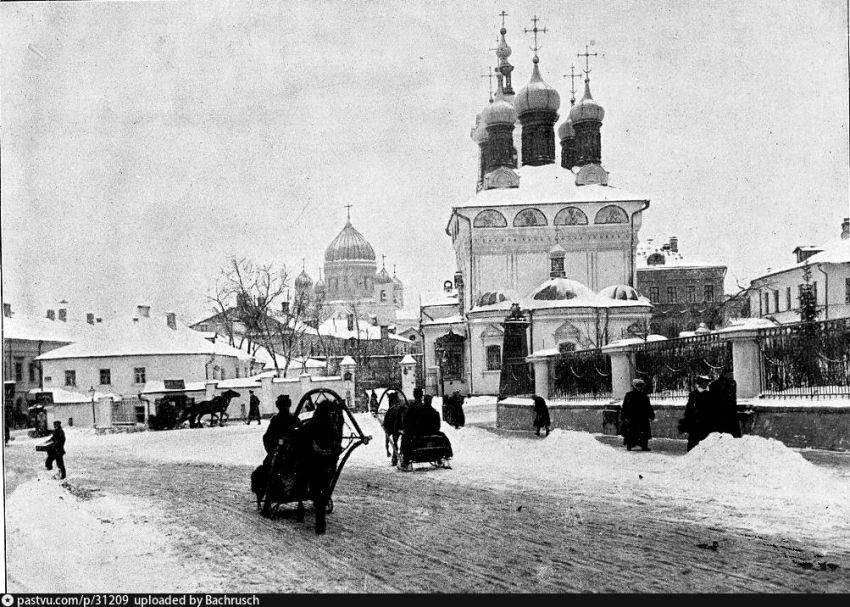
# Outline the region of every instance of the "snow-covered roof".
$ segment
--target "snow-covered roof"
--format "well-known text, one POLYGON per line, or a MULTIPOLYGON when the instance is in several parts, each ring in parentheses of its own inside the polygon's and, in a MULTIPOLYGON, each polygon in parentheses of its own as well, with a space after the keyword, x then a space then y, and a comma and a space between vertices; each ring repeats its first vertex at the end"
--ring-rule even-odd
POLYGON ((206 391, 205 382, 201 381, 189 382, 184 382, 184 388, 166 388, 164 380, 148 380, 139 394, 162 393, 196 391, 206 391))
POLYGON ((680 251, 673 251, 667 246, 658 246, 650 242, 638 246, 635 257, 636 268, 640 270, 662 270, 670 268, 690 268, 713 267, 726 267, 720 263, 714 263, 696 259, 689 258, 685 258, 680 251), (654 254, 659 254, 663 256, 664 262, 656 265, 649 265, 647 262, 648 257, 654 254))
POLYGON ((426 292, 421 294, 420 299, 420 305, 421 307, 458 305, 458 295, 456 290, 447 291, 443 290, 442 291, 426 292))
POLYGON ((486 207, 494 207, 522 204, 602 202, 648 201, 646 196, 631 193, 612 186, 596 184, 577 186, 575 174, 556 163, 538 166, 526 165, 514 170, 519 176, 519 187, 512 188, 481 190, 474 196, 455 208, 486 207))
MULTIPOLYGON (((381 340, 381 327, 362 320, 358 324, 356 321, 353 330, 348 329, 347 320, 333 317, 320 324, 318 332, 320 336, 324 336, 345 339, 357 338, 365 340, 381 340)), ((400 341, 409 344, 410 340, 390 332, 387 337, 391 340, 400 341)))
POLYGON ((801 268, 807 263, 811 266, 822 263, 827 264, 838 264, 850 262, 850 238, 844 239, 837 237, 824 244, 821 248, 821 252, 812 255, 802 262, 796 263, 786 266, 779 270, 771 269, 764 274, 756 278, 752 279, 751 283, 770 276, 801 268))
MULTIPOLYGON (((287 357, 277 353, 274 357, 264 348, 259 348, 254 355, 256 361, 262 363, 264 370, 275 370, 274 360, 277 360, 278 369, 286 369, 287 357)), ((307 357, 293 357, 289 364, 289 369, 300 369, 303 365, 307 368, 324 368, 327 364, 319 360, 307 357)))
POLYGON ((446 317, 422 322, 422 326, 432 326, 463 323, 464 319, 459 315, 453 315, 446 317))
POLYGON ((87 390, 85 393, 71 391, 61 388, 49 388, 43 389, 39 388, 35 388, 28 391, 29 394, 48 393, 52 394, 54 404, 66 404, 89 403, 94 399, 96 401, 101 398, 109 397, 116 400, 120 397, 111 392, 107 392, 95 391, 93 397, 87 390))
POLYGON ((80 340, 37 357, 37 360, 53 360, 113 356, 214 354, 219 356, 232 357, 242 360, 250 360, 254 358, 244 351, 218 341, 214 343, 206 339, 199 333, 178 322, 174 330, 168 326, 165 317, 118 317, 93 326, 91 330, 86 332, 80 340))
POLYGON ((35 341, 62 342, 72 343, 78 340, 96 326, 85 322, 70 320, 66 321, 54 320, 44 317, 39 317, 17 312, 13 312, 11 317, 3 317, 2 325, 3 339, 14 339, 35 341))

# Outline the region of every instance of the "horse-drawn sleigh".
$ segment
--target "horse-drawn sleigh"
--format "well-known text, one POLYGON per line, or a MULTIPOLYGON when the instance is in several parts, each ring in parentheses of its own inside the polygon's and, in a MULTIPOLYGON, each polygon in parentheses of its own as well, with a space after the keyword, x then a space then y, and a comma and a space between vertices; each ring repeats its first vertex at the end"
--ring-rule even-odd
POLYGON ((277 446, 264 463, 251 474, 251 489, 256 495, 258 510, 265 516, 270 517, 280 513, 282 505, 297 502, 296 520, 303 521, 306 501, 311 501, 313 505, 316 534, 323 534, 326 528, 326 514, 333 511, 332 494, 344 464, 357 446, 368 443, 372 437, 364 434, 341 397, 332 390, 321 388, 311 390, 303 395, 294 412, 295 417, 304 421, 291 435, 280 439, 277 446))
POLYGON ((405 471, 411 470, 414 463, 428 463, 437 468, 451 468, 449 461, 453 454, 450 442, 442 432, 418 434, 412 434, 402 439, 406 423, 406 418, 412 406, 402 391, 395 389, 385 389, 378 401, 377 411, 374 413, 385 432, 385 445, 387 457, 391 457, 391 465, 405 471), (386 397, 387 405, 382 404, 386 397), (401 438, 401 448, 398 446, 401 438))
POLYGON ((240 393, 228 388, 219 395, 215 396, 209 400, 201 401, 196 403, 184 394, 170 394, 158 401, 156 414, 149 416, 149 427, 154 430, 160 430, 178 428, 188 421, 190 429, 204 427, 203 419, 209 415, 208 421, 210 426, 223 426, 228 419, 227 409, 232 399, 239 397, 240 393))

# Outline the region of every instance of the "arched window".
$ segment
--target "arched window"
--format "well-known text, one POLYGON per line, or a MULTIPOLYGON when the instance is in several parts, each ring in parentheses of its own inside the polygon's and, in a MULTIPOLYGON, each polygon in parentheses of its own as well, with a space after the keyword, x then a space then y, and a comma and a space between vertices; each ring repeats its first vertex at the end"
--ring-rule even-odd
POLYGON ((628 216, 623 209, 615 205, 609 205, 599 210, 595 217, 594 224, 605 224, 628 223, 628 216))
POLYGON ((529 208, 521 211, 515 216, 513 223, 514 227, 523 227, 546 226, 547 222, 545 215, 537 209, 533 208, 529 208))
POLYGON ((501 370, 501 347, 498 345, 491 345, 486 347, 486 362, 488 371, 501 370))
POLYGON ((558 212, 554 219, 554 225, 588 225, 588 219, 585 213, 576 207, 566 207, 558 212))
POLYGON ((478 228, 507 227, 507 222, 504 216, 498 211, 490 209, 485 209, 478 214, 473 221, 473 227, 478 228))

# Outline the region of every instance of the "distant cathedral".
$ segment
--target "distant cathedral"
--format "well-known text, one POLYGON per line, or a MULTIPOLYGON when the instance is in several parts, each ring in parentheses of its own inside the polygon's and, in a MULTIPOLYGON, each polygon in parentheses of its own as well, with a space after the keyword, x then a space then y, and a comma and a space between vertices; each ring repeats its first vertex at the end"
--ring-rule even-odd
POLYGON ((352 224, 349 215, 343 228, 326 249, 323 270, 315 284, 304 268, 295 280, 296 300, 319 305, 321 321, 334 317, 345 317, 352 312, 361 318, 382 326, 395 325, 396 311, 404 308, 404 285, 394 272, 391 277, 386 269, 383 255, 381 270, 377 269, 376 257, 373 247, 352 224))

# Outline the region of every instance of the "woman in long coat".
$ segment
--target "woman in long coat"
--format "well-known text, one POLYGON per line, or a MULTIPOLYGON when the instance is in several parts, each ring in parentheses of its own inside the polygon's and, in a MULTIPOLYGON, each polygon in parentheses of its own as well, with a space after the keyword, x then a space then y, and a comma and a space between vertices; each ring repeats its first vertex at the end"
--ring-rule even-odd
POLYGON ((627 450, 631 450, 636 446, 640 446, 642 451, 649 451, 648 441, 651 437, 650 421, 654 419, 655 415, 648 396, 644 391, 645 385, 644 379, 633 379, 633 389, 627 393, 623 401, 622 410, 623 425, 622 432, 627 450))
POLYGON ((534 406, 533 411, 534 411, 533 424, 536 430, 535 434, 539 437, 541 428, 546 428, 546 436, 548 436, 550 430, 551 422, 548 407, 544 399, 538 395, 533 397, 534 406))
POLYGON ((688 434, 687 451, 691 450, 712 431, 712 411, 713 405, 711 396, 708 390, 710 378, 706 376, 698 376, 697 381, 697 387, 689 393, 683 417, 679 422, 679 432, 688 434))

